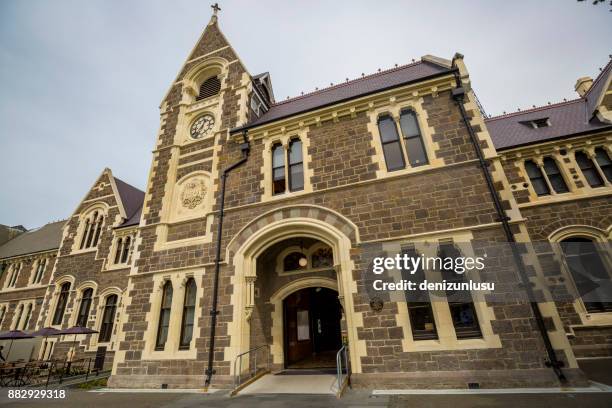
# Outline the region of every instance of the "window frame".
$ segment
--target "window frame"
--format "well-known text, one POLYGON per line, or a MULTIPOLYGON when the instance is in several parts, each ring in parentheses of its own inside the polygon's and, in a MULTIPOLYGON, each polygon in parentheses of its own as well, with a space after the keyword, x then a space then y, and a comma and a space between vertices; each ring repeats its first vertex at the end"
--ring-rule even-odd
POLYGON ((529 180, 529 184, 532 190, 537 197, 541 197, 550 196, 553 190, 540 164, 536 160, 532 159, 527 159, 523 161, 523 166, 525 170, 526 175, 529 180), (546 187, 546 192, 539 192, 535 185, 546 187), (538 173, 537 175, 531 174, 530 169, 531 168, 538 173), (543 184, 536 184, 536 180, 538 182, 543 182, 543 184))
POLYGON ((163 351, 168 340, 170 332, 170 318, 172 309, 173 289, 173 285, 171 280, 166 280, 162 288, 162 296, 160 305, 160 309, 156 335, 155 342, 155 351, 163 351), (165 338, 161 344, 162 328, 165 328, 165 338), (164 324, 165 313, 168 313, 167 325, 164 324), (168 307, 166 304, 169 296, 168 307))
POLYGON ((67 305, 72 285, 71 282, 63 282, 59 288, 60 290, 57 300, 51 324, 54 326, 59 325, 61 326, 67 305), (60 310, 60 305, 61 307, 61 313, 60 310))
POLYGON ((290 192, 303 191, 305 186, 304 161, 303 143, 299 137, 295 137, 290 139, 288 143, 286 165, 286 178, 288 182, 288 191, 290 192), (291 169, 298 166, 301 167, 302 180, 301 181, 301 188, 294 188, 294 183, 291 169), (292 147, 295 143, 299 143, 299 153, 300 157, 299 161, 293 162, 291 157, 292 147))
POLYGON ((91 306, 93 298, 94 289, 90 287, 86 287, 81 292, 81 298, 77 315, 75 325, 78 326, 86 327, 89 317, 91 310, 91 306), (83 310, 85 305, 84 301, 87 302, 85 310, 83 310), (89 295, 87 298, 86 295, 89 291, 89 295), (84 322, 81 320, 84 319, 84 322))
POLYGON ((601 175, 599 167, 590 155, 586 151, 582 150, 578 150, 574 152, 574 158, 577 165, 581 173, 583 178, 587 184, 591 188, 599 188, 605 186, 604 177, 601 175), (589 171, 589 174, 593 174, 600 184, 593 185, 591 182, 585 171, 589 171), (584 157, 584 161, 578 159, 579 154, 581 158, 584 157))
POLYGON ((98 343, 107 343, 111 341, 115 322, 117 309, 119 302, 119 295, 112 293, 107 295, 104 299, 105 300, 102 313, 99 331, 98 339, 98 343), (109 305, 110 299, 115 299, 114 303, 109 305), (108 321, 107 316, 111 315, 110 321, 108 321), (110 309, 113 312, 109 312, 110 309))
POLYGON ((569 184, 567 182, 559 165, 559 164, 555 158, 551 156, 546 156, 542 158, 542 172, 544 176, 547 180, 552 194, 564 194, 570 192, 569 184), (565 191, 557 191, 553 182, 552 179, 559 179, 563 184, 565 191), (547 167, 547 163, 551 163, 554 167, 553 171, 556 171, 556 173, 550 173, 547 167))
POLYGON ((423 135, 416 111, 410 107, 400 110, 399 123, 399 129, 402 135, 404 142, 404 146, 407 158, 407 162, 410 168, 415 168, 427 165, 429 164, 429 158, 427 149, 424 142, 423 135), (422 149, 422 153, 425 159, 424 163, 417 164, 413 164, 411 158, 411 149, 408 148, 408 142, 414 140, 418 140, 420 148, 422 149), (417 134, 413 135, 407 135, 404 130, 402 124, 402 116, 409 115, 413 118, 415 126, 416 126, 417 134))
POLYGON ((406 159, 402 141, 400 139, 400 132, 398 131, 397 124, 395 120, 392 115, 388 113, 385 113, 378 116, 377 123, 378 132, 387 171, 388 172, 393 172, 406 169, 406 159), (401 158, 401 166, 391 168, 389 164, 388 150, 385 148, 393 144, 396 145, 399 150, 399 158, 401 158), (395 139, 385 141, 383 137, 383 133, 381 128, 381 124, 384 120, 388 120, 392 123, 395 130, 395 139))
POLYGON ((272 172, 271 177, 272 187, 272 195, 275 196, 283 194, 287 192, 287 178, 285 152, 284 153, 285 148, 283 144, 279 142, 272 143, 271 152, 272 172), (282 190, 276 191, 276 181, 275 174, 277 169, 282 169, 283 178, 278 180, 279 182, 282 180, 282 190), (275 164, 275 160, 276 156, 275 153, 277 149, 281 149, 281 153, 279 156, 282 160, 282 164, 275 164))
POLYGON ((195 326, 195 316, 197 301, 197 285, 194 278, 190 276, 185 283, 184 295, 181 322, 181 328, 179 338, 179 350, 189 350, 193 339, 193 333, 195 326), (185 341, 185 331, 187 326, 191 326, 191 335, 188 341, 185 341), (190 309, 191 311, 191 323, 187 322, 187 314, 190 309), (193 299, 188 299, 189 294, 193 295, 193 299), (192 285, 193 291, 190 293, 190 285, 192 285), (194 304, 189 304, 187 303, 192 300, 194 304))

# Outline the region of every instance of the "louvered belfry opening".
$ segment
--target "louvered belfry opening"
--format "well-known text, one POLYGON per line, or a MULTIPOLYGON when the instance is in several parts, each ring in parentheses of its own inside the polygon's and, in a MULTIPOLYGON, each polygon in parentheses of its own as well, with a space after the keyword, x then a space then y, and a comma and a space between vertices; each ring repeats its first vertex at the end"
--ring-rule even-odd
POLYGON ((220 80, 216 75, 207 79, 202 83, 200 87, 198 96, 197 96, 196 100, 204 99, 215 95, 219 93, 220 87, 220 80))

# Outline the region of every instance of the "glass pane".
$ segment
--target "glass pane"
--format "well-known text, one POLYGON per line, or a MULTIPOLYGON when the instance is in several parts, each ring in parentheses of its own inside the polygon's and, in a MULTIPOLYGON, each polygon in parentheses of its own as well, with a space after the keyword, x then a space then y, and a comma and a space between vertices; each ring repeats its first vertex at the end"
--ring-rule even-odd
POLYGON ((457 338, 470 338, 481 337, 481 334, 477 318, 474 307, 472 303, 452 303, 454 304, 449 304, 451 315, 455 329, 457 338))
POLYGON ((303 164, 297 164, 295 165, 291 165, 289 169, 290 185, 290 190, 293 191, 302 190, 304 186, 303 164))
POLYGON ((603 181, 594 167, 594 165, 589 157, 583 152, 577 152, 575 155, 576 161, 582 171, 584 176, 591 187, 598 187, 604 185, 603 181))
POLYGON ((398 141, 386 144, 383 145, 383 150, 388 171, 391 171, 405 168, 405 163, 399 142, 398 141))
POLYGON ((289 165, 299 163, 303 162, 302 161, 302 145, 301 140, 297 139, 292 141, 291 140, 289 147, 289 165))
POLYGON ((378 125, 381 138, 382 142, 385 143, 394 141, 398 140, 398 135, 396 126, 394 120, 388 116, 384 116, 379 119, 378 125))
POLYGON ((415 113, 411 111, 405 111, 401 113, 400 120, 400 124, 402 132, 405 137, 416 136, 420 136, 420 132, 415 113))
POLYGON ((283 267, 284 271, 288 271, 297 270, 301 268, 302 267, 298 264, 300 259, 305 257, 302 253, 296 252, 292 252, 284 258, 283 264, 284 266, 283 267))
POLYGON ((525 168, 527 172, 527 174, 530 179, 535 178, 541 177, 541 173, 537 165, 532 161, 525 161, 525 168))
POLYGON ((595 149, 597 163, 598 163, 606 178, 610 182, 612 182, 612 162, 609 157, 606 151, 602 148, 595 149))
POLYGON ((569 191, 567 186, 554 159, 548 157, 543 160, 544 169, 555 192, 560 193, 564 193, 569 191))
POLYGON ((418 137, 412 137, 408 139, 405 139, 405 141, 408 157, 409 162, 412 167, 416 167, 427 164, 428 162, 427 156, 425 150, 421 137, 417 136, 418 137))
POLYGON ((282 145, 275 145, 273 149, 273 158, 272 162, 273 164, 273 168, 282 167, 284 166, 284 150, 282 145))
POLYGON ((410 323, 411 323, 413 338, 416 340, 437 339, 438 337, 432 310, 430 303, 426 302, 408 303, 410 323))

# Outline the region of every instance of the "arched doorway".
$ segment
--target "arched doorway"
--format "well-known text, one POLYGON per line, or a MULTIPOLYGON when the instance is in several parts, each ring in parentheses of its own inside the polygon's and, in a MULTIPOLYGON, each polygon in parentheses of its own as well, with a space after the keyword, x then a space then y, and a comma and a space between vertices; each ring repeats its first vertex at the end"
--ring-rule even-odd
POLYGON ((285 367, 310 369, 315 368, 330 368, 335 367, 335 354, 342 344, 341 333, 341 320, 342 314, 337 291, 322 287, 309 287, 294 292, 283 300, 284 330, 284 345, 285 367))

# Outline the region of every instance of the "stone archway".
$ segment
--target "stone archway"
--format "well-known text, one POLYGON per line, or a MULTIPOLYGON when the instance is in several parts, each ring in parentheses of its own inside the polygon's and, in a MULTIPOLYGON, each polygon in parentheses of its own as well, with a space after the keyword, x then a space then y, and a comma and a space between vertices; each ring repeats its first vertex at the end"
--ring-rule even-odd
MULTIPOLYGON (((354 266, 350 256, 350 249, 358 240, 357 228, 348 220, 339 214, 321 207, 304 205, 278 209, 265 214, 254 220, 240 231, 228 245, 226 259, 232 259, 234 274, 232 278, 233 292, 230 303, 234 306, 232 322, 228 326, 228 334, 230 338, 230 344, 225 351, 226 361, 233 361, 237 355, 250 349, 250 326, 249 321, 254 303, 254 283, 257 278, 257 257, 273 244, 295 237, 304 237, 316 239, 332 248, 337 279, 333 289, 338 291, 338 297, 345 312, 350 355, 353 372, 360 372, 360 356, 365 355, 365 342, 357 339, 357 327, 362 326, 362 314, 353 312, 353 295, 358 291, 352 276, 354 266)), ((280 334, 275 324, 274 329, 276 336, 272 345, 275 364, 282 362, 282 342, 282 326, 280 334)), ((283 298, 282 294, 276 294, 272 297, 276 300, 283 298)), ((327 282, 325 286, 329 287, 331 283, 327 282)))

